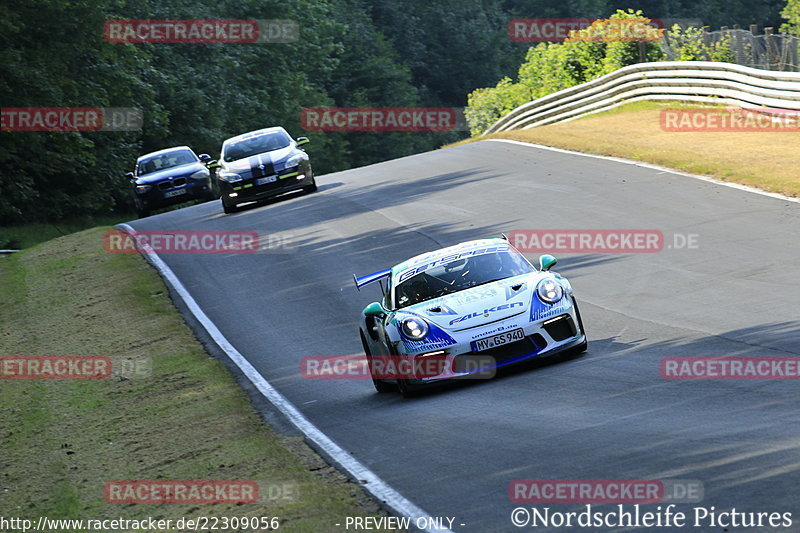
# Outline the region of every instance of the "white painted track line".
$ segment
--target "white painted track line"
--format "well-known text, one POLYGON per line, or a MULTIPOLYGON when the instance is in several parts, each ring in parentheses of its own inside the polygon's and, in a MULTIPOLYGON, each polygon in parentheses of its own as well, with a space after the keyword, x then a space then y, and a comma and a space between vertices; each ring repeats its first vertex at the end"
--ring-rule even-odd
MULTIPOLYGON (((273 387, 225 337, 201 308, 171 269, 154 251, 146 242, 140 251, 145 258, 150 262, 181 298, 189 310, 217 344, 265 398, 271 402, 306 438, 322 450, 343 470, 359 483, 380 502, 398 516, 410 517, 412 526, 417 518, 431 516, 402 495, 326 435, 309 420, 284 396, 273 387)), ((136 230, 127 224, 120 224, 116 226, 133 237, 135 243, 136 230)), ((420 531, 442 533, 453 533, 448 529, 424 529, 420 531)))
POLYGON ((484 139, 478 142, 498 142, 509 143, 567 154, 600 159, 652 169, 677 175, 696 179, 724 186, 791 202, 800 203, 800 198, 789 197, 778 193, 772 193, 753 187, 736 183, 721 180, 707 176, 686 173, 670 168, 643 162, 621 158, 591 154, 520 141, 508 139, 484 139))

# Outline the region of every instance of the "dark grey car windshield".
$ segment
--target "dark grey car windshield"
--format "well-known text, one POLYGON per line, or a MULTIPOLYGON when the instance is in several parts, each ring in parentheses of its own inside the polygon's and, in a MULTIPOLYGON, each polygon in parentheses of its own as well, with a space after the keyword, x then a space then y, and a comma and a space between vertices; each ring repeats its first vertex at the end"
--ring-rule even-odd
POLYGON ((247 138, 231 143, 226 146, 223 158, 226 162, 234 161, 262 153, 268 152, 285 148, 290 145, 291 141, 290 137, 283 131, 276 131, 247 138))
POLYGON ((438 265, 415 275, 395 286, 395 299, 398 308, 406 307, 435 298, 476 286, 507 278, 530 273, 536 270, 517 252, 505 251, 486 253, 452 261, 443 265, 438 265))
POLYGON ((194 153, 188 150, 178 150, 149 157, 140 161, 137 166, 137 175, 140 176, 183 165, 197 162, 198 160, 194 153))

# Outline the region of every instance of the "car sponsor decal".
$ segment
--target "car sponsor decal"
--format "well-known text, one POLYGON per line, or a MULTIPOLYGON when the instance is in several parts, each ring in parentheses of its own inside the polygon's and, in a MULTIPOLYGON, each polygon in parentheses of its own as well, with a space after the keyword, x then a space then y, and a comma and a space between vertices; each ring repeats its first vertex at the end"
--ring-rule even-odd
POLYGON ((412 276, 418 274, 436 266, 440 266, 459 259, 492 253, 504 252, 509 250, 509 245, 495 245, 491 246, 478 248, 461 252, 454 252, 431 259, 429 255, 420 259, 423 264, 415 263, 405 270, 400 273, 398 277, 398 284, 412 276))
POLYGON ((521 294, 524 294, 527 284, 523 282, 516 283, 510 284, 505 287, 506 299, 507 301, 521 294), (515 291, 514 287, 518 287, 515 291))
POLYGON ((446 305, 440 304, 434 304, 433 306, 429 306, 426 310, 427 314, 432 315, 457 315, 458 313, 454 310, 446 305))
POLYGON ((541 301, 535 291, 532 300, 530 316, 530 321, 535 322, 560 314, 571 307, 571 299, 569 295, 565 293, 562 299, 554 304, 548 304, 541 301))
POLYGON ((513 323, 496 327, 489 330, 474 334, 471 336, 471 340, 473 340, 486 337, 496 333, 500 333, 507 330, 517 329, 523 327, 517 323, 513 323))
MULTIPOLYGON (((428 308, 432 308, 440 301, 446 301, 452 304, 460 305, 466 305, 487 299, 497 297, 498 293, 495 289, 487 285, 476 288, 465 289, 459 292, 453 293, 446 296, 434 299, 426 302, 428 308)), ((451 314, 459 314, 455 312, 451 314)))
MULTIPOLYGON (((430 321, 426 321, 429 327, 428 335, 422 340, 418 341, 414 341, 406 338, 400 331, 400 323, 405 317, 392 319, 392 323, 397 330, 404 347, 405 353, 412 353, 435 350, 456 344, 456 341, 447 333, 439 327, 430 321)), ((411 316, 417 316, 412 314, 411 316)))
POLYGON ((480 311, 471 313, 457 318, 450 321, 449 325, 451 325, 480 316, 489 317, 491 314, 502 310, 511 309, 518 306, 521 307, 525 305, 521 302, 514 302, 509 304, 504 304, 485 309, 481 313, 480 311))

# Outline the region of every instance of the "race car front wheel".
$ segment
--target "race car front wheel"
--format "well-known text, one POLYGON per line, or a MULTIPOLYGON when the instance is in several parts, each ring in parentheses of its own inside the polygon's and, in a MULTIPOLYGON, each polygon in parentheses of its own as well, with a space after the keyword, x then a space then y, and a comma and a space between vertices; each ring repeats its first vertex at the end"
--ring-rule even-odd
POLYGON ((581 316, 576 299, 575 299, 573 295, 573 304, 575 311, 579 329, 584 336, 584 341, 576 347, 572 348, 565 353, 566 356, 577 356, 584 353, 588 347, 588 338, 585 331, 581 316))
POLYGON ((417 387, 410 384, 409 380, 403 379, 397 379, 397 387, 401 395, 405 398, 409 398, 415 396, 419 392, 417 387))
POLYGON ((237 208, 236 204, 228 204, 224 199, 224 195, 221 199, 224 214, 229 214, 237 212, 237 208))
POLYGON ((151 212, 149 208, 145 206, 143 202, 139 198, 135 198, 134 201, 138 217, 139 218, 145 218, 150 216, 151 212))
MULTIPOLYGON (((385 393, 392 392, 395 388, 391 385, 382 380, 377 379, 372 376, 372 380, 375 388, 378 393, 385 393)), ((360 333, 361 340, 364 351, 368 361, 369 362, 371 358, 371 353, 369 349, 362 333, 360 333)), ((373 365, 370 364, 369 367, 371 369, 373 365)))
POLYGON ((317 191, 317 186, 314 178, 312 176, 312 184, 303 188, 303 191, 307 193, 311 193, 317 191))

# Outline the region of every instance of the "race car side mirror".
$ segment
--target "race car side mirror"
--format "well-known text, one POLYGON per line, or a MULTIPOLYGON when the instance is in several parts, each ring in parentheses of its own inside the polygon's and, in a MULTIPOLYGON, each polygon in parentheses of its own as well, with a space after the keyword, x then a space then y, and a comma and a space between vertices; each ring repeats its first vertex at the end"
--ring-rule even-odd
POLYGON ((297 146, 300 146, 306 144, 310 142, 308 138, 306 137, 299 137, 296 142, 297 146))
POLYGON ((132 180, 136 179, 133 172, 127 172, 126 175, 127 179, 132 180))
POLYGON ((548 271, 557 264, 557 259, 553 256, 548 254, 540 255, 539 262, 540 266, 540 270, 544 271, 548 271))
POLYGON ((370 316, 374 317, 381 316, 385 315, 385 312, 382 306, 378 302, 374 302, 365 307, 362 313, 366 316, 370 316))

